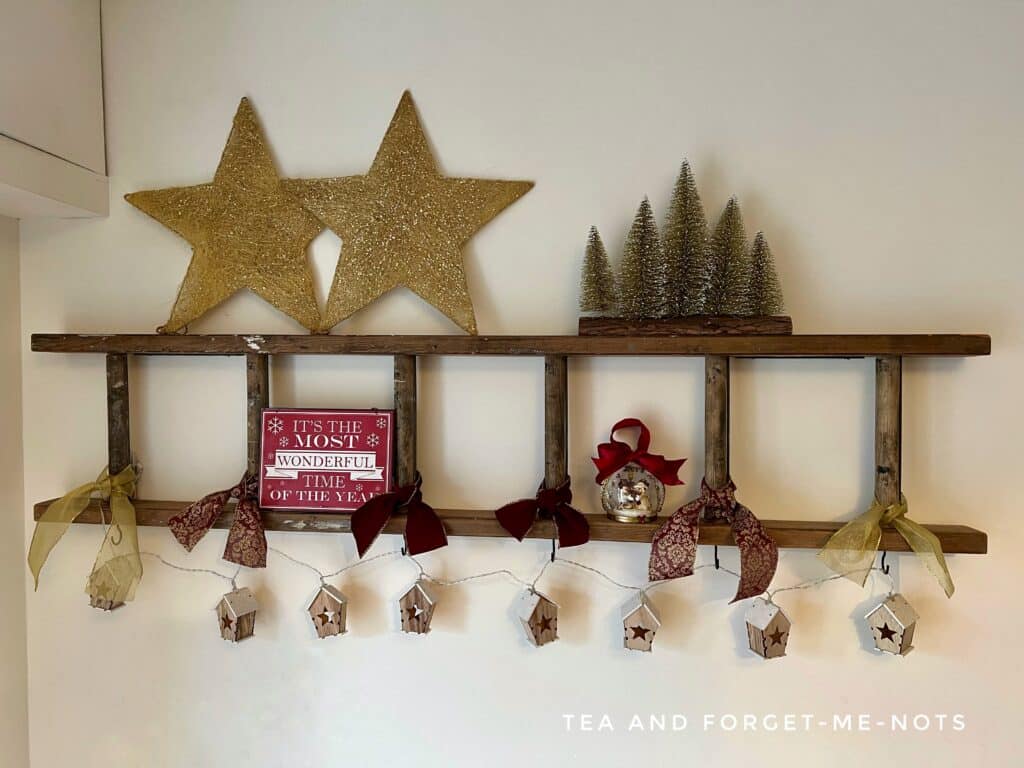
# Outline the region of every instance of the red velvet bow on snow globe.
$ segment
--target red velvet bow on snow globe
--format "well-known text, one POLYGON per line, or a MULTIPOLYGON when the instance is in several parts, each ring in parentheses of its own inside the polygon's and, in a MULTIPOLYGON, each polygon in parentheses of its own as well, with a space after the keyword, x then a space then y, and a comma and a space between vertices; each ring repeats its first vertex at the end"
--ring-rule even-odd
POLYGON ((651 436, 650 431, 642 421, 636 418, 625 418, 616 423, 612 428, 609 437, 609 442, 598 444, 598 456, 591 459, 599 471, 594 481, 599 484, 629 463, 636 463, 666 485, 682 485, 683 481, 677 475, 686 459, 667 460, 663 455, 649 453, 651 436), (630 428, 640 428, 636 448, 630 447, 627 443, 615 440, 615 432, 630 428))

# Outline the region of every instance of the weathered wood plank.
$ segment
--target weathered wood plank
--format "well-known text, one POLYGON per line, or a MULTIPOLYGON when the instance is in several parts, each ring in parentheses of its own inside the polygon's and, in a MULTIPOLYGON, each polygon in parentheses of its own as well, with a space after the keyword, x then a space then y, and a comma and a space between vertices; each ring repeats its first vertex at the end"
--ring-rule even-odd
POLYGON ((130 424, 130 408, 127 354, 106 354, 107 382, 108 453, 108 471, 111 476, 117 475, 131 463, 130 424))
MULTIPOLYGON (((818 549, 846 522, 763 520, 765 526, 781 548, 818 549)), ((267 531, 345 533, 350 531, 350 516, 346 514, 316 514, 263 509, 262 514, 267 531)), ((449 535, 477 537, 508 537, 489 510, 437 510, 449 535)), ((650 523, 618 523, 601 514, 588 514, 592 540, 648 543, 663 520, 650 523)), ((938 537, 946 554, 987 554, 987 533, 963 525, 926 525, 938 537)), ((164 527, 171 516, 180 513, 189 501, 134 501, 139 525, 164 527)), ((734 546, 730 527, 720 523, 705 523, 700 528, 700 545, 734 546)), ((880 549, 895 552, 908 552, 907 542, 893 529, 884 529, 880 549)), ((538 520, 529 533, 529 538, 550 539, 554 530, 550 520, 538 520)), ((97 525, 100 521, 99 501, 94 501, 75 522, 97 525)), ((392 518, 384 529, 386 533, 402 533, 405 523, 404 515, 392 518)), ((229 506, 213 526, 222 529, 230 528, 234 511, 229 506)), ((39 518, 53 499, 35 505, 35 519, 39 518)))
POLYGON ((247 405, 247 467, 250 474, 259 477, 261 461, 262 410, 269 407, 269 356, 250 353, 246 355, 247 405))
POLYGON ((32 349, 39 352, 180 355, 291 354, 532 355, 594 356, 605 355, 643 356, 652 355, 811 358, 842 358, 890 356, 966 356, 989 355, 992 343, 987 335, 805 335, 676 337, 529 336, 407 335, 383 336, 303 335, 187 335, 140 334, 112 335, 33 334, 32 349))
POLYGON ((561 484, 567 476, 567 441, 568 437, 567 418, 568 397, 567 360, 564 356, 545 356, 545 412, 544 435, 545 459, 545 487, 554 488, 561 484))
POLYGON ((883 505, 889 506, 898 502, 901 494, 901 454, 902 360, 898 357, 879 357, 876 362, 875 437, 875 499, 883 505))
POLYGON ((407 486, 414 481, 416 473, 417 431, 417 362, 415 356, 400 354, 394 356, 394 401, 396 425, 396 479, 398 486, 407 486))
POLYGON ((755 317, 732 315, 697 315, 679 318, 656 318, 639 320, 613 317, 580 317, 578 323, 578 333, 582 336, 689 336, 712 335, 784 335, 793 333, 792 319, 788 316, 755 317))
POLYGON ((721 356, 706 356, 705 361, 705 479, 710 487, 717 490, 725 486, 729 476, 729 397, 730 381, 729 358, 721 356))

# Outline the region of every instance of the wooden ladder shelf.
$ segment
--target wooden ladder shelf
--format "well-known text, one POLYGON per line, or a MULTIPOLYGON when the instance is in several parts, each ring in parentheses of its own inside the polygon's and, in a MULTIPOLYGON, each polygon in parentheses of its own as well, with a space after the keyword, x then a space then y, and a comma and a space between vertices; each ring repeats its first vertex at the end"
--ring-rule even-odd
MULTIPOLYGON (((902 381, 903 356, 975 356, 991 354, 991 341, 987 335, 807 335, 698 337, 486 336, 198 335, 119 334, 113 335, 33 334, 32 349, 40 352, 105 354, 107 359, 108 457, 111 474, 116 474, 130 462, 128 355, 242 355, 246 356, 248 468, 259 471, 260 411, 269 405, 269 356, 277 354, 393 355, 396 422, 396 476, 400 485, 410 482, 416 471, 416 393, 417 357, 428 355, 511 355, 544 357, 545 386, 545 482, 549 487, 559 484, 567 474, 567 358, 571 356, 697 356, 705 358, 705 476, 712 487, 720 487, 728 475, 729 437, 729 358, 876 358, 875 497, 885 505, 897 501, 900 493, 902 381)), ((819 549, 844 522, 762 520, 780 547, 819 549)), ((277 531, 349 532, 349 515, 262 510, 266 529, 277 531)), ((437 510, 450 536, 507 536, 490 511, 437 510)), ((649 542, 661 522, 642 524, 616 523, 602 514, 589 514, 592 540, 649 542)), ((945 553, 986 554, 987 534, 963 525, 927 525, 939 538, 945 553)), ((135 505, 139 526, 162 526, 190 502, 136 500, 135 505)), ((699 544, 731 546, 730 528, 721 524, 703 524, 699 544)), ((907 552, 906 542, 893 530, 884 530, 880 549, 907 552)), ((98 524, 102 519, 97 501, 75 522, 98 524)), ((529 535, 535 538, 552 538, 551 521, 538 521, 529 535)), ((404 518, 391 519, 384 532, 402 533, 404 518)), ((216 527, 228 528, 230 512, 224 512, 216 527)), ((37 520, 50 502, 35 505, 37 520)))

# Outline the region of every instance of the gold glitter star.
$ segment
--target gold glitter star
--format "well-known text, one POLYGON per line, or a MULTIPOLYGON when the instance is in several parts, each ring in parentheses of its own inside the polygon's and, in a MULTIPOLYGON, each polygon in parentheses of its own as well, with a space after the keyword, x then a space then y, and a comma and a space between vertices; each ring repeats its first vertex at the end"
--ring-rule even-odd
POLYGON ((327 330, 394 288, 407 286, 469 333, 476 334, 476 321, 468 288, 461 249, 470 237, 500 212, 532 188, 533 182, 444 177, 438 171, 410 93, 405 91, 367 175, 336 178, 284 181, 285 188, 294 194, 342 240, 342 249, 326 307, 323 330, 327 330))
POLYGON ((176 332, 242 288, 248 288, 312 331, 320 328, 320 317, 305 248, 323 228, 320 222, 283 189, 254 110, 248 100, 243 98, 235 115, 232 128, 213 181, 202 185, 135 192, 124 196, 127 201, 182 237, 193 246, 193 256, 170 316, 160 332, 176 332))

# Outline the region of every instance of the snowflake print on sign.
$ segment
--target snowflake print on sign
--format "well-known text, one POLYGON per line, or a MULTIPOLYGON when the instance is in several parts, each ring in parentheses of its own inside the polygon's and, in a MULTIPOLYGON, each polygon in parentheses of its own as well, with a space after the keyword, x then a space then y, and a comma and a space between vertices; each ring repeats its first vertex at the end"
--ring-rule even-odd
POLYGON ((262 465, 260 475, 260 506, 271 509, 353 511, 370 499, 392 489, 393 411, 362 411, 267 409, 263 411, 262 465))

